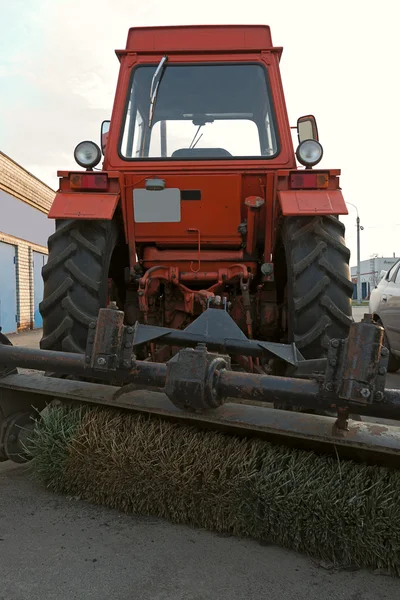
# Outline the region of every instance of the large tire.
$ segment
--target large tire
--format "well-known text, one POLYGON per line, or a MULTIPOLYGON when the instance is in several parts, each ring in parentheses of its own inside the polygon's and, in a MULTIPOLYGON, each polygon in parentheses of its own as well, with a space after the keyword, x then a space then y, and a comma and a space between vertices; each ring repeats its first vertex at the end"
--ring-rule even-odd
POLYGON ((287 218, 283 226, 282 239, 285 251, 287 278, 286 286, 287 306, 287 334, 289 343, 294 343, 306 359, 321 358, 326 356, 330 338, 347 338, 352 319, 352 303, 353 285, 350 279, 349 260, 351 251, 345 246, 344 233, 345 227, 335 216, 311 217, 287 218))
POLYGON ((43 336, 40 343, 41 349, 85 353, 89 324, 97 318, 99 309, 106 306, 108 291, 108 279, 111 260, 118 238, 118 227, 115 221, 62 220, 56 222, 56 230, 48 240, 49 255, 47 264, 42 269, 44 284, 44 297, 39 307, 43 320, 43 336))

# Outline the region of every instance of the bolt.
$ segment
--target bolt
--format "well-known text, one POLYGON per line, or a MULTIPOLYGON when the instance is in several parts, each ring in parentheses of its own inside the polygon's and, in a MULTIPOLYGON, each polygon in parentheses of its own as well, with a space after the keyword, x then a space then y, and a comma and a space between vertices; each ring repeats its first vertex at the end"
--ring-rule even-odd
POLYGON ((384 357, 388 356, 389 352, 389 351, 386 347, 382 347, 381 354, 384 357))
POLYGON ((127 333, 129 334, 133 334, 134 332, 134 331, 133 327, 128 327, 127 329, 127 333))
POLYGON ((93 337, 89 337, 88 339, 88 343, 91 344, 94 342, 94 338, 93 337))
POLYGON ((97 362, 97 365, 102 366, 104 366, 106 363, 106 359, 102 357, 99 357, 96 362, 97 362))
POLYGON ((131 366, 131 361, 127 360, 124 360, 123 363, 123 367, 126 368, 130 368, 131 366))
POLYGON ((385 375, 386 373, 387 372, 385 367, 380 367, 378 371, 379 375, 385 375))
POLYGON ((330 391, 329 392, 333 391, 333 384, 331 383, 327 383, 325 386, 326 391, 330 391))
POLYGON ((332 339, 331 342, 331 346, 335 348, 338 348, 339 346, 339 340, 335 339, 332 339))
POLYGON ((384 394, 383 396, 383 392, 379 391, 378 390, 375 394, 375 398, 378 402, 379 401, 383 400, 384 394))
POLYGON ((96 328, 96 324, 95 322, 91 322, 89 325, 89 328, 94 329, 96 328))
POLYGON ((371 394, 370 390, 368 388, 364 388, 360 390, 360 392, 361 396, 365 398, 369 398, 371 394))
POLYGON ((125 348, 131 348, 132 344, 130 342, 126 342, 125 344, 125 348))
POLYGON ((85 358, 85 362, 88 363, 90 363, 90 356, 86 356, 85 358))
POLYGON ((338 361, 334 358, 333 358, 329 360, 329 364, 334 367, 335 365, 336 367, 337 362, 338 361))
POLYGON ((116 302, 114 301, 110 301, 108 305, 108 309, 117 310, 118 310, 118 307, 116 302))

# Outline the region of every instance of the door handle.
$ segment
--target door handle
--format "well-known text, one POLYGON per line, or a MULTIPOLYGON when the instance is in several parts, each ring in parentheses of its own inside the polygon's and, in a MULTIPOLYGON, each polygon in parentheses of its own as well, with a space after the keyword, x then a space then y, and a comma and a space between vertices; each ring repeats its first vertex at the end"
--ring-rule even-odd
POLYGON ((387 296, 383 294, 382 297, 382 301, 385 302, 387 301, 387 296))

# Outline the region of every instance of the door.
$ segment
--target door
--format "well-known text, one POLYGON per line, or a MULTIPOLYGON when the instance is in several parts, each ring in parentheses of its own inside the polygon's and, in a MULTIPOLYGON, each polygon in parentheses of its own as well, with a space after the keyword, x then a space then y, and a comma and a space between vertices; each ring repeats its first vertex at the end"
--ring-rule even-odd
POLYGON ((17 331, 17 314, 16 271, 15 261, 16 253, 16 246, 9 244, 0 242, 0 325, 4 334, 13 333, 17 331))
POLYGON ((367 296, 367 282, 362 282, 362 298, 360 299, 364 300, 367 296))
POLYGON ((39 310, 39 305, 43 298, 43 294, 44 288, 42 274, 42 267, 46 264, 47 260, 47 255, 37 252, 33 251, 33 267, 34 301, 34 328, 41 328, 43 325, 42 317, 39 310))
POLYGON ((400 264, 398 264, 394 272, 389 274, 389 280, 382 292, 380 307, 380 313, 381 319, 385 328, 386 332, 392 352, 400 355, 400 264))

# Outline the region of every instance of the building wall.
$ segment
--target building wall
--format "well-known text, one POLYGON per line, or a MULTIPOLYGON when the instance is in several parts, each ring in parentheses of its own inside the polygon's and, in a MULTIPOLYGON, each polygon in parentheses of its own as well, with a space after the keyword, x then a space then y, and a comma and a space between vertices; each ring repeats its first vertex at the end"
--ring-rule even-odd
MULTIPOLYGON (((54 198, 55 192, 0 151, 0 242, 15 246, 15 269, 16 287, 15 310, 15 323, 14 332, 35 327, 35 311, 37 314, 38 294, 34 284, 34 257, 41 259, 44 264, 47 259, 47 240, 55 228, 54 221, 47 218, 47 214, 54 198)), ((36 277, 37 286, 42 286, 42 279, 36 277)), ((13 331, 2 330, 7 334, 13 331)), ((9 298, 9 303, 14 300, 9 298)))
MULTIPOLYGON (((360 262, 360 274, 362 290, 362 298, 364 299, 368 298, 370 293, 378 284, 380 280, 380 275, 381 271, 388 271, 391 267, 400 257, 393 256, 391 257, 374 257, 360 262)), ((357 267, 351 267, 351 276, 354 286, 353 299, 357 299, 357 267)))
POLYGON ((11 333, 28 329, 34 328, 34 295, 33 272, 33 252, 38 252, 47 257, 48 253, 47 247, 31 243, 9 235, 0 232, 0 242, 12 245, 16 248, 15 259, 16 287, 16 323, 14 331, 4 331, 4 333, 11 333))
POLYGON ((42 212, 23 202, 6 192, 0 189, 0 207, 1 211, 0 224, 0 231, 21 239, 29 241, 46 247, 48 238, 54 230, 54 220, 48 218, 46 213, 42 212))

